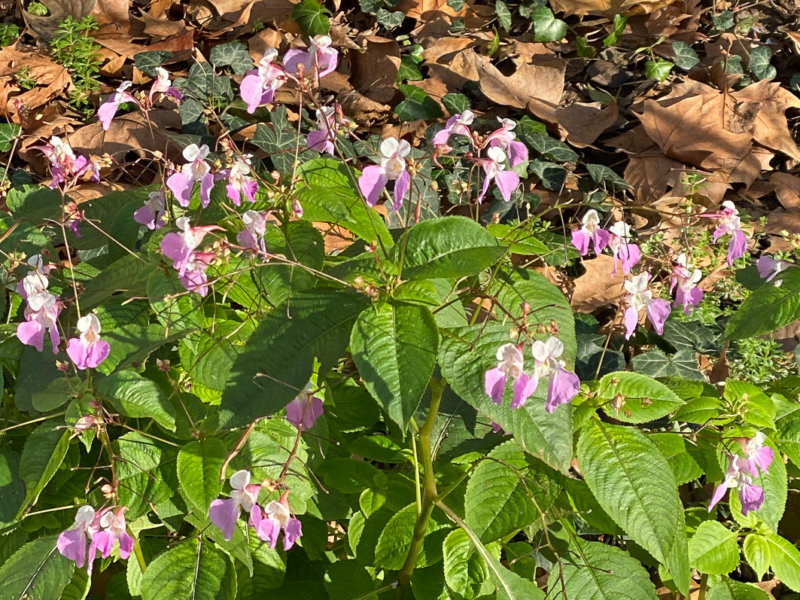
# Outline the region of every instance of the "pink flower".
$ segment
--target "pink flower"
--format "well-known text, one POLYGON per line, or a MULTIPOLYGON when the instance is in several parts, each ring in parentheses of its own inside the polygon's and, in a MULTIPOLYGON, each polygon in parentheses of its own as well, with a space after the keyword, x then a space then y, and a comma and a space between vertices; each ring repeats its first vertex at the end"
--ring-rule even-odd
POLYGON ((266 253, 264 237, 266 230, 266 220, 265 215, 252 210, 247 210, 242 216, 242 220, 246 228, 239 232, 236 239, 242 247, 257 252, 266 253))
POLYGON ((21 343, 35 347, 39 352, 43 351, 44 336, 45 330, 49 332, 53 353, 57 353, 60 340, 57 324, 57 320, 62 307, 61 303, 56 296, 45 291, 34 293, 27 296, 27 306, 24 311, 24 316, 26 320, 18 325, 16 334, 21 343))
POLYGON ((291 49, 286 52, 283 59, 283 63, 286 71, 300 77, 304 77, 313 71, 315 77, 320 78, 334 71, 338 63, 338 51, 331 47, 332 43, 331 37, 324 35, 319 35, 314 37, 307 50, 291 49))
POLYGON ((749 511, 758 509, 764 501, 764 492, 762 488, 753 484, 749 471, 748 459, 739 457, 729 454, 729 464, 725 479, 716 487, 708 508, 709 512, 724 496, 728 489, 737 489, 743 515, 747 515, 749 511))
POLYGON ((528 159, 528 151, 526 146, 522 143, 517 141, 513 132, 516 126, 515 122, 511 120, 497 117, 501 127, 488 135, 483 146, 496 147, 502 149, 508 157, 509 164, 512 168, 528 159))
POLYGON ((449 139, 451 135, 462 135, 472 139, 472 135, 469 126, 474 122, 474 114, 471 110, 466 110, 462 113, 451 116, 446 122, 445 128, 435 134, 432 140, 432 144, 436 150, 445 153, 451 150, 448 144, 449 139))
POLYGON ((49 280, 47 276, 54 267, 48 264, 44 264, 42 257, 37 254, 29 257, 27 261, 28 265, 34 269, 34 270, 26 275, 17 285, 17 291, 24 300, 27 300, 28 296, 47 291, 49 284, 49 280))
POLYGON ((663 333, 663 325, 671 311, 670 304, 667 300, 653 298, 653 292, 647 288, 650 275, 647 271, 624 281, 624 288, 628 293, 627 301, 629 305, 624 314, 624 319, 626 330, 625 338, 629 339, 637 326, 639 312, 644 308, 648 319, 655 330, 659 335, 663 333))
MULTIPOLYGON (((764 282, 770 282, 779 274, 791 266, 791 263, 782 260, 778 260, 766 255, 759 258, 756 262, 756 266, 760 277, 766 281, 764 282)), ((780 280, 776 280, 774 285, 777 287, 781 285, 782 281, 780 280)))
POLYGON ((279 502, 271 501, 263 510, 258 505, 254 504, 250 512, 250 523, 254 528, 258 537, 263 541, 268 542, 271 549, 275 549, 280 531, 283 530, 283 549, 288 552, 302 534, 302 526, 300 521, 292 516, 287 497, 289 492, 285 492, 281 497, 279 502))
POLYGON ((150 192, 144 206, 136 210, 133 215, 134 221, 147 227, 152 230, 161 228, 165 223, 164 219, 165 215, 165 194, 163 190, 150 192))
POLYGON ((182 276, 186 269, 188 264, 193 258, 194 251, 202 242, 206 234, 212 231, 222 229, 215 225, 191 227, 188 217, 181 217, 176 220, 176 226, 180 229, 181 233, 172 232, 165 235, 160 244, 161 249, 165 256, 173 260, 173 266, 182 276))
POLYGON ((302 392, 286 406, 286 419, 299 430, 307 430, 312 428, 315 422, 323 413, 323 404, 321 399, 311 395, 311 386, 310 382, 302 392))
POLYGON ((110 349, 109 343, 100 339, 101 324, 95 314, 91 313, 80 318, 76 324, 81 337, 69 339, 67 345, 67 354, 78 369, 95 368, 108 356, 110 349))
POLYGON ((367 206, 374 206, 377 202, 388 181, 395 181, 393 210, 399 210, 410 185, 411 178, 407 168, 405 157, 410 153, 410 144, 405 140, 398 140, 392 136, 382 141, 380 151, 382 156, 380 166, 372 165, 364 168, 358 182, 359 189, 366 200, 367 206))
POLYGON ((138 103, 134 97, 126 91, 132 86, 132 81, 124 81, 117 89, 115 93, 108 98, 100 107, 97 113, 98 119, 104 130, 108 130, 113 119, 119 107, 122 103, 129 102, 138 103))
POLYGON ((280 67, 271 63, 277 56, 277 51, 273 48, 268 48, 259 62, 257 67, 246 74, 243 78, 240 85, 240 96, 247 105, 247 112, 253 114, 258 106, 273 102, 274 92, 284 84, 287 78, 286 72, 280 67))
POLYGON ((206 207, 210 201, 210 192, 214 183, 214 177, 211 173, 209 164, 205 160, 209 153, 208 145, 203 145, 199 147, 195 144, 191 144, 183 149, 183 157, 188 163, 183 165, 179 171, 171 175, 167 180, 166 185, 173 193, 181 206, 185 207, 189 205, 195 182, 200 182, 200 194, 202 207, 206 207))
POLYGON ((334 107, 324 106, 316 111, 316 116, 318 129, 310 132, 307 136, 306 143, 308 147, 321 153, 325 152, 333 156, 335 149, 334 143, 338 126, 336 118, 336 111, 334 107))
POLYGON ((241 470, 231 475, 230 484, 232 488, 229 499, 217 499, 211 502, 208 517, 211 522, 222 531, 225 540, 230 540, 233 534, 237 520, 242 509, 249 513, 256 504, 261 487, 259 484, 250 484, 251 473, 246 470, 241 470))
POLYGON ((182 93, 173 87, 167 71, 161 67, 156 67, 155 72, 156 70, 157 77, 154 81, 149 94, 149 97, 151 104, 154 94, 161 93, 171 97, 178 101, 182 100, 182 93))
POLYGON ((50 172, 53 179, 50 187, 57 187, 64 183, 70 183, 88 171, 92 172, 91 179, 99 182, 99 167, 84 156, 76 156, 70 145, 56 136, 52 136, 48 144, 36 146, 30 148, 40 150, 50 162, 50 172))
MULTIPOLYGON (((96 519, 95 511, 92 507, 87 505, 79 508, 76 514, 73 527, 64 531, 59 535, 56 546, 59 552, 64 556, 75 563, 77 568, 82 568, 86 562, 86 554, 87 542, 93 534, 97 532, 99 528, 96 519)), ((89 573, 91 573, 91 561, 88 568, 89 573)))
POLYGON ((754 476, 758 476, 758 468, 765 474, 773 459, 773 450, 768 446, 763 445, 766 438, 764 433, 759 431, 751 439, 743 438, 735 438, 740 445, 745 454, 750 473, 754 476))
POLYGON ((580 381, 576 374, 564 370, 565 362, 560 359, 564 349, 563 343, 555 337, 551 336, 544 342, 538 340, 533 343, 532 350, 535 361, 533 378, 537 379, 548 377, 548 389, 545 408, 548 413, 553 413, 559 404, 569 403, 578 393, 580 389, 580 381))
POLYGON ((483 186, 477 200, 479 204, 484 197, 492 180, 494 180, 505 202, 510 202, 512 193, 519 184, 519 176, 512 170, 503 168, 507 159, 506 154, 499 146, 492 146, 487 151, 488 158, 481 158, 474 160, 481 165, 484 171, 484 177, 483 186))
POLYGON ((617 271, 617 259, 621 259, 623 271, 626 275, 630 273, 630 271, 639 261, 641 256, 639 247, 629 241, 631 230, 630 226, 623 222, 617 222, 608 230, 609 236, 608 241, 608 245, 612 252, 614 260, 614 267, 611 275, 615 275, 617 271))
POLYGON ((589 242, 593 242, 594 252, 599 255, 608 243, 610 235, 608 232, 600 227, 600 219, 596 210, 590 209, 582 219, 582 225, 581 229, 572 232, 572 245, 579 251, 581 256, 585 256, 588 252, 589 242))
POLYGON ((509 407, 513 409, 522 406, 535 391, 538 381, 536 377, 530 377, 523 372, 524 358, 521 350, 513 344, 509 343, 501 346, 496 352, 497 366, 486 371, 484 377, 484 390, 492 399, 495 404, 500 404, 502 401, 508 377, 512 377, 514 381, 512 402, 509 407))
POLYGON ((675 308, 682 306, 685 314, 690 314, 689 307, 698 305, 702 299, 704 294, 696 285, 702 277, 701 271, 697 269, 690 271, 687 265, 687 259, 685 254, 681 253, 678 257, 675 265, 673 265, 673 270, 669 292, 672 293, 673 289, 677 288, 675 299, 673 305, 675 308))
POLYGON ((228 198, 237 206, 240 206, 240 199, 242 195, 251 203, 255 201, 255 196, 258 189, 258 183, 253 178, 249 177, 251 170, 251 155, 245 155, 237 157, 232 166, 228 171, 227 177, 228 181, 226 188, 228 198))
POLYGON ((127 533, 124 515, 125 508, 121 507, 115 511, 109 508, 101 511, 96 516, 99 520, 99 525, 102 529, 93 534, 89 549, 88 566, 87 570, 90 574, 96 551, 99 550, 103 558, 108 558, 116 542, 118 542, 119 554, 120 558, 127 559, 133 548, 133 540, 127 533))
POLYGON ((727 259, 729 266, 732 266, 734 260, 743 256, 747 247, 747 239, 744 233, 741 229, 741 222, 739 216, 739 212, 731 201, 724 201, 722 205, 722 210, 718 212, 706 213, 699 216, 710 218, 715 218, 717 222, 713 237, 714 242, 717 242, 719 238, 727 234, 731 235, 728 248, 727 259))

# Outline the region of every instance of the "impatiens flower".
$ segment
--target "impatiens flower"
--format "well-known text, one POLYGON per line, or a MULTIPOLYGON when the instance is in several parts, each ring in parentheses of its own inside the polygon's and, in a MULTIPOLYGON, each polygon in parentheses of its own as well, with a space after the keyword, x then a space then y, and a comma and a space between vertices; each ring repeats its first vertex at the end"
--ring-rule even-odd
POLYGON ((718 212, 706 213, 700 216, 711 218, 715 218, 717 222, 713 237, 714 242, 726 234, 730 234, 730 238, 727 255, 727 261, 730 267, 733 265, 734 260, 743 256, 747 247, 747 239, 744 233, 741 229, 741 224, 739 213, 734 204, 730 201, 724 201, 722 204, 722 210, 718 212))
POLYGON ((266 230, 266 216, 253 210, 247 210, 242 216, 242 220, 246 228, 239 232, 236 239, 241 246, 247 249, 257 252, 266 253, 264 237, 266 230))
POLYGON ((488 158, 475 159, 482 167, 484 171, 484 179, 482 188, 477 200, 480 203, 488 190, 490 183, 494 180, 499 190, 504 201, 509 202, 513 192, 519 184, 519 176, 512 170, 503 168, 507 160, 506 154, 500 147, 494 146, 487 150, 488 158))
POLYGON ((227 178, 228 182, 226 188, 228 198, 237 206, 240 206, 240 200, 243 195, 250 203, 254 202, 258 188, 258 184, 256 180, 249 176, 251 169, 251 155, 243 155, 236 158, 232 166, 227 173, 227 178))
POLYGON ((182 275, 191 259, 195 249, 201 244, 204 238, 209 232, 221 229, 220 227, 212 225, 208 226, 191 227, 188 217, 181 217, 176 220, 176 225, 181 231, 181 233, 172 232, 165 235, 160 244, 160 247, 165 256, 173 260, 173 267, 182 275))
POLYGON ((121 507, 116 510, 106 509, 98 513, 99 519, 99 525, 102 529, 92 535, 92 541, 89 548, 89 573, 95 556, 95 551, 99 550, 103 558, 108 558, 116 542, 118 542, 119 554, 120 558, 127 559, 133 548, 133 540, 127 532, 124 514, 125 508, 121 507))
POLYGON ((283 63, 286 71, 300 77, 308 76, 313 73, 316 78, 320 78, 334 71, 338 63, 338 51, 332 47, 332 41, 330 37, 325 35, 319 35, 314 37, 307 50, 291 49, 286 52, 283 59, 283 63))
MULTIPOLYGON (((73 527, 64 531, 59 535, 56 546, 59 552, 68 559, 74 561, 77 568, 82 568, 86 562, 86 555, 87 541, 99 530, 99 525, 95 519, 95 511, 92 507, 87 505, 79 508, 76 514, 73 527)), ((91 573, 91 561, 88 568, 89 573, 91 573)))
POLYGON ((325 152, 333 156, 335 149, 334 142, 338 126, 336 119, 336 111, 334 107, 324 106, 316 111, 316 116, 318 129, 310 132, 306 138, 306 143, 309 148, 321 153, 325 152))
POLYGON ((629 305, 624 314, 624 319, 626 330, 625 339, 630 338, 637 325, 639 312, 644 308, 648 319, 652 325, 654 330, 659 334, 663 334, 663 326, 671 310, 669 301, 653 297, 653 293, 648 287, 650 273, 644 272, 624 282, 625 289, 628 293, 627 301, 629 305))
POLYGON ((512 168, 528 159, 528 151, 526 146, 521 142, 515 141, 516 139, 513 129, 516 127, 516 123, 510 119, 498 118, 501 127, 488 135, 484 143, 491 148, 496 147, 502 149, 508 157, 509 164, 512 168))
POLYGON ((210 201, 210 192, 214 183, 214 177, 210 170, 210 166, 205 160, 210 150, 206 144, 199 147, 195 144, 191 144, 183 149, 183 156, 187 163, 182 166, 181 170, 171 175, 167 180, 166 185, 173 193, 181 206, 185 207, 189 205, 195 182, 200 182, 200 195, 202 207, 206 207, 210 201))
POLYGON ((401 208, 403 200, 409 188, 411 179, 407 167, 405 157, 410 153, 410 144, 405 140, 398 140, 392 136, 383 140, 380 147, 380 151, 382 156, 380 166, 371 165, 364 168, 358 182, 359 189, 366 200, 367 206, 374 206, 377 202, 388 181, 395 181, 393 210, 397 211, 401 208))
POLYGON ((229 499, 217 499, 211 502, 208 516, 210 521, 222 531, 225 540, 231 540, 241 509, 249 513, 256 504, 261 487, 259 484, 250 484, 251 473, 246 470, 241 470, 231 475, 230 482, 232 489, 229 499))
POLYGON ((36 146, 30 148, 40 150, 46 157, 50 163, 50 173, 53 180, 50 187, 57 187, 64 183, 69 183, 78 178, 90 170, 92 181, 99 181, 99 167, 82 155, 76 156, 70 145, 62 140, 57 136, 52 136, 48 144, 36 146))
POLYGON ((291 211, 293 216, 297 219, 302 218, 303 214, 303 208, 301 204, 297 198, 292 198, 291 203, 291 211))
POLYGON ((89 505, 78 508, 73 527, 61 533, 57 541, 56 547, 61 554, 76 564, 79 569, 87 563, 87 573, 91 575, 96 554, 99 549, 102 558, 107 558, 113 549, 116 541, 119 543, 119 554, 121 559, 128 559, 133 547, 133 541, 127 532, 124 515, 125 507, 114 510, 107 508, 97 512, 89 505), (90 541, 87 561, 87 541, 90 541))
POLYGON ((524 360, 521 350, 513 344, 509 343, 501 346, 496 352, 497 366, 485 372, 484 381, 484 390, 492 399, 495 404, 500 404, 502 401, 508 377, 514 378, 513 395, 510 408, 517 408, 523 405, 536 388, 538 381, 535 377, 530 377, 523 372, 524 360))
POLYGON ((67 345, 67 354, 78 369, 95 368, 108 356, 110 349, 108 342, 100 339, 101 324, 95 314, 91 313, 81 317, 76 324, 81 337, 69 339, 67 345))
POLYGON ((729 457, 729 464, 725 478, 716 488, 708 508, 709 512, 724 496, 728 489, 736 489, 738 494, 742 512, 746 516, 750 510, 757 510, 762 504, 764 500, 764 492, 761 487, 753 484, 749 470, 748 459, 731 455, 729 457))
POLYGON ((36 254, 29 257, 27 261, 28 265, 34 269, 23 278, 17 285, 17 290, 21 297, 25 300, 31 295, 47 291, 49 284, 48 276, 53 266, 45 263, 40 255, 36 254))
POLYGON ((154 81, 149 94, 149 97, 151 104, 153 96, 157 93, 161 93, 171 97, 178 101, 182 100, 182 95, 180 91, 173 87, 168 73, 163 67, 156 67, 155 69, 157 77, 154 81))
POLYGON ((600 227, 600 219, 596 210, 590 209, 582 219, 582 225, 581 229, 572 232, 572 245, 580 252, 581 256, 585 256, 588 252, 590 240, 592 242, 595 254, 600 254, 608 243, 610 235, 608 232, 600 227))
POLYGON ((669 292, 672 293, 677 288, 673 307, 677 308, 682 307, 685 314, 690 314, 689 306, 697 306, 701 301, 703 297, 703 291, 698 288, 697 284, 703 275, 699 269, 690 270, 687 264, 687 259, 685 254, 681 253, 678 257, 675 265, 673 265, 673 270, 669 292))
POLYGON ((312 387, 310 382, 301 393, 286 406, 286 419, 299 430, 307 430, 312 428, 315 422, 323 413, 323 404, 321 399, 312 395, 311 392, 312 387))
POLYGON ((462 113, 453 115, 446 121, 445 128, 435 134, 432 140, 432 144, 437 151, 443 153, 449 152, 451 149, 448 144, 449 139, 451 135, 462 135, 471 139, 471 132, 469 128, 472 124, 474 120, 474 114, 471 110, 466 110, 462 113))
POLYGON ((273 48, 268 48, 259 62, 257 67, 249 72, 244 76, 240 85, 240 95, 247 106, 247 112, 253 114, 258 106, 273 102, 275 91, 283 85, 287 78, 286 72, 280 67, 271 63, 277 56, 277 51, 273 48))
POLYGON ((735 438, 741 447, 745 455, 750 473, 754 476, 758 476, 758 469, 761 469, 762 473, 766 473, 773 460, 773 450, 768 446, 763 445, 766 438, 764 433, 759 431, 751 439, 743 438, 735 438))
POLYGON ((612 271, 612 275, 616 275, 618 258, 621 259, 623 271, 626 275, 630 273, 631 268, 639 262, 641 254, 638 246, 630 242, 630 235, 631 229, 629 225, 623 222, 617 222, 608 230, 609 234, 608 245, 611 249, 614 260, 614 266, 612 271))
POLYGON ((136 210, 133 215, 134 221, 147 227, 152 230, 161 228, 165 224, 164 220, 165 214, 165 194, 163 190, 150 192, 144 206, 136 210))
POLYGON ((108 130, 115 115, 121 104, 127 102, 133 102, 138 104, 135 98, 127 91, 132 85, 132 81, 124 81, 117 89, 115 93, 106 100, 99 108, 97 113, 98 119, 104 130, 108 130))
POLYGON ((25 321, 18 324, 16 334, 21 343, 35 347, 39 352, 43 351, 44 336, 45 330, 49 332, 53 353, 57 353, 60 342, 60 337, 57 325, 57 321, 62 305, 56 296, 45 291, 28 295, 27 300, 27 305, 24 311, 25 321))
MULTIPOLYGON (((766 255, 759 258, 756 262, 756 266, 760 277, 766 281, 764 282, 770 282, 779 274, 783 271, 792 266, 788 261, 778 260, 766 255)), ((780 280, 776 280, 774 285, 777 287, 781 285, 782 281, 780 280)))
POLYGON ((283 529, 283 549, 288 552, 302 534, 302 526, 300 521, 292 516, 287 497, 289 492, 285 492, 278 502, 272 501, 262 510, 259 506, 254 504, 250 512, 250 523, 254 528, 258 537, 263 541, 268 542, 271 549, 276 547, 279 534, 283 529))
POLYGON ((533 379, 548 378, 548 388, 545 408, 548 413, 553 413, 559 404, 569 403, 578 393, 580 389, 580 382, 578 376, 565 370, 565 362, 560 359, 564 349, 563 343, 555 337, 551 336, 544 342, 538 340, 533 343, 532 351, 535 361, 533 379))

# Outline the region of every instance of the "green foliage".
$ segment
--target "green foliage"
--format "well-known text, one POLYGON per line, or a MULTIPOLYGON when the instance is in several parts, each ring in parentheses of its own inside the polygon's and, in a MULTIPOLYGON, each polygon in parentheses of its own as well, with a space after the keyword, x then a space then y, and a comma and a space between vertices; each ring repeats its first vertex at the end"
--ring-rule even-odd
POLYGON ((71 102, 79 109, 88 110, 89 95, 98 89, 97 75, 99 74, 101 62, 99 53, 100 47, 93 39, 91 32, 99 28, 97 23, 92 16, 85 16, 79 21, 68 15, 64 20, 60 22, 50 42, 51 53, 55 61, 62 65, 70 72, 75 88, 71 94, 71 102))
POLYGON ((302 1, 295 5, 291 13, 290 18, 298 24, 301 30, 306 36, 313 37, 317 35, 327 35, 330 27, 330 12, 317 0, 300 0, 302 1))

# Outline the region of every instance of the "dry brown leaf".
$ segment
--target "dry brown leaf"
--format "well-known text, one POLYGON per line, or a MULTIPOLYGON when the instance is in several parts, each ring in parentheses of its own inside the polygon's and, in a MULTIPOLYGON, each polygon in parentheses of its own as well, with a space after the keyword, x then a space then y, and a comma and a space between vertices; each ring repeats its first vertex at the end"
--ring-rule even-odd
POLYGON ((69 16, 79 20, 91 13, 95 6, 97 0, 39 0, 48 8, 49 14, 45 16, 35 15, 23 9, 22 14, 26 23, 35 35, 48 37, 52 35, 62 20, 69 16))
POLYGON ((584 260, 582 264, 586 270, 584 274, 574 280, 574 288, 571 299, 571 305, 574 311, 590 313, 601 307, 616 303, 626 295, 623 285, 626 277, 619 266, 616 275, 612 276, 614 260, 611 256, 600 255, 594 258, 584 260))
POLYGON ((106 132, 98 121, 79 129, 69 137, 69 142, 76 151, 86 155, 100 155, 107 153, 118 162, 123 162, 128 152, 134 152, 141 156, 145 155, 142 148, 161 151, 170 159, 178 160, 180 155, 180 146, 169 137, 171 132, 178 133, 181 129, 181 119, 175 110, 154 110, 149 113, 149 120, 139 111, 116 117, 106 132))
POLYGON ((784 173, 774 173, 769 177, 769 182, 774 188, 775 193, 782 206, 788 210, 792 210, 797 211, 800 207, 800 177, 784 173))
POLYGON ((466 4, 458 11, 453 9, 446 0, 402 0, 397 8, 408 17, 418 20, 432 18, 438 13, 446 15, 450 17, 463 17, 467 12, 466 4))
POLYGON ((675 0, 549 0, 554 11, 563 13, 567 15, 583 15, 590 14, 612 16, 625 13, 640 14, 648 14, 671 3, 675 0))
POLYGON ((285 40, 284 35, 276 29, 270 28, 265 28, 257 34, 250 37, 248 41, 248 48, 250 55, 257 64, 268 48, 280 48, 285 40))
POLYGON ((29 51, 11 46, 0 49, 0 111, 5 117, 20 123, 19 111, 34 111, 57 97, 70 90, 73 85, 69 74, 65 68, 53 62, 50 57, 35 51, 29 51), (21 90, 16 84, 15 75, 25 65, 28 69, 30 78, 37 82, 48 82, 47 85, 36 87, 18 94, 21 90))
POLYGON ((599 102, 587 103, 574 103, 566 107, 557 109, 556 116, 558 123, 566 132, 568 141, 575 146, 582 147, 590 145, 605 131, 615 123, 619 114, 617 103, 613 100, 606 106, 599 102))
POLYGON ((736 103, 752 102, 759 104, 759 110, 755 112, 752 130, 754 140, 770 149, 781 152, 796 160, 800 160, 800 149, 794 141, 786 121, 785 111, 790 108, 800 108, 800 99, 785 88, 780 83, 762 80, 731 94, 736 103))
POLYGON ((134 17, 130 19, 130 35, 137 37, 147 37, 155 41, 159 41, 176 36, 184 35, 188 29, 183 20, 173 21, 166 18, 154 18, 149 13, 144 13, 139 17, 134 17))
POLYGON ((770 213, 767 217, 767 223, 762 232, 770 236, 770 252, 788 252, 792 250, 791 244, 783 238, 782 232, 795 233, 800 232, 800 212, 777 209, 770 213))
POLYGON ((98 0, 95 6, 90 14, 97 20, 98 24, 112 24, 118 29, 122 29, 127 30, 129 22, 129 0, 98 0))
POLYGON ((184 28, 182 32, 154 43, 145 45, 133 42, 131 33, 113 32, 106 25, 96 37, 96 41, 105 48, 127 59, 133 59, 136 53, 160 50, 172 52, 173 56, 166 60, 165 64, 183 61, 189 58, 194 47, 194 30, 184 28))
POLYGON ((624 172, 624 180, 631 185, 637 203, 643 205, 649 205, 660 198, 671 188, 678 184, 681 173, 686 170, 682 163, 666 156, 654 147, 637 155, 632 156, 624 172))
POLYGON ((396 92, 395 83, 400 65, 400 49, 398 43, 394 40, 372 35, 359 36, 358 40, 363 46, 363 51, 356 51, 349 53, 351 64, 351 76, 350 80, 354 88, 367 97, 379 103, 389 102, 394 96, 396 92))
MULTIPOLYGON (((335 71, 325 76, 321 81, 321 87, 336 94, 337 100, 342 107, 344 114, 360 123, 365 123, 373 121, 386 115, 392 108, 388 105, 379 103, 368 98, 353 88, 347 75, 335 71)), ((279 95, 276 94, 276 102, 279 95)))

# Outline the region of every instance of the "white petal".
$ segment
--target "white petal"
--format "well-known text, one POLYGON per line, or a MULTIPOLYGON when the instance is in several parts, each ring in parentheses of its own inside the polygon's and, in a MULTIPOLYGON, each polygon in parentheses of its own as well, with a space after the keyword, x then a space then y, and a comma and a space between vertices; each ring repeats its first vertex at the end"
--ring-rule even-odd
POLYGON ((249 483, 251 476, 250 472, 246 470, 240 470, 233 474, 230 479, 230 483, 232 488, 236 490, 243 490, 249 483))

